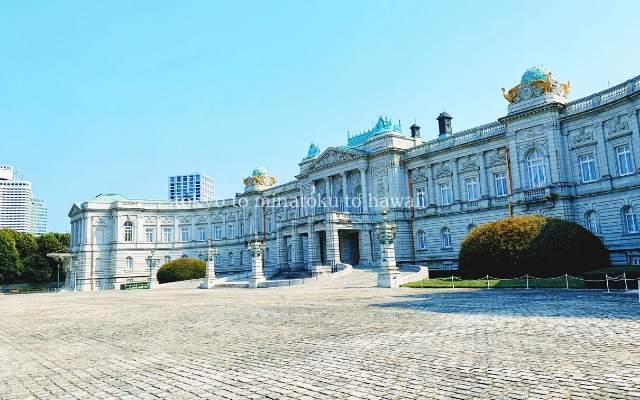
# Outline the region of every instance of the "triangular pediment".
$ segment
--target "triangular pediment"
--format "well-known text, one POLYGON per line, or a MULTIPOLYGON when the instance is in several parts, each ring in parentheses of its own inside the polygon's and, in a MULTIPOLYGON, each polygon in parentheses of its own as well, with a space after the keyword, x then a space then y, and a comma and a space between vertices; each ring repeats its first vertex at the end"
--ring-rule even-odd
POLYGON ((76 203, 74 203, 69 212, 68 215, 70 217, 79 213, 81 210, 80 206, 76 203))
POLYGON ((355 160, 359 159, 366 155, 365 153, 342 149, 330 147, 323 152, 313 163, 309 168, 308 171, 317 170, 349 162, 355 160))

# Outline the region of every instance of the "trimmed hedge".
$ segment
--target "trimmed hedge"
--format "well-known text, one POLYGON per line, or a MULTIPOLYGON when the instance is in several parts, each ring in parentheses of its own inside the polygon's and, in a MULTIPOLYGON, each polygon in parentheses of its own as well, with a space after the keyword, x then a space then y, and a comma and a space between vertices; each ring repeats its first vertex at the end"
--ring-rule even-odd
POLYGON ((159 269, 157 273, 157 279, 160 284, 164 283, 195 279, 203 278, 205 276, 206 264, 204 261, 196 259, 185 258, 168 262, 159 269))
POLYGON ((537 216, 515 217, 493 222, 481 226, 472 231, 462 243, 459 255, 459 272, 461 276, 477 278, 487 275, 498 278, 511 278, 527 275, 539 277, 556 277, 566 273, 576 276, 581 276, 584 272, 611 266, 608 252, 601 240, 579 224, 565 220, 535 215, 537 216))

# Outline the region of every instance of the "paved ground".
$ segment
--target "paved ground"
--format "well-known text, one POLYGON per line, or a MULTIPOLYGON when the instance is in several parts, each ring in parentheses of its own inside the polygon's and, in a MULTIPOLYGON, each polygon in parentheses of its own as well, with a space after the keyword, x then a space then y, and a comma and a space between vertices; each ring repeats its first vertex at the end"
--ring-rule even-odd
POLYGON ((385 398, 462 399, 640 399, 640 308, 636 293, 605 293, 601 291, 557 290, 466 290, 375 289, 375 273, 357 270, 344 278, 310 286, 253 290, 236 289, 105 292, 0 296, 0 399, 164 398, 169 399, 209 398, 224 399, 264 398, 283 399, 340 398, 363 399, 385 398))

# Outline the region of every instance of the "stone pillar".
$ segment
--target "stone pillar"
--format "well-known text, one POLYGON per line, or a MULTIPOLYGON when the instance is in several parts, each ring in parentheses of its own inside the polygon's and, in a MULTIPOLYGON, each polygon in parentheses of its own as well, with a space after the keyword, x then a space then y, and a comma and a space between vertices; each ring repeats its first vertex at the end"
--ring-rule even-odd
POLYGON ((362 197, 361 202, 362 200, 362 207, 361 205, 362 211, 363 213, 367 213, 369 212, 368 207, 368 192, 366 182, 366 168, 361 168, 359 169, 360 173, 360 182, 362 197))
POLYGON ((340 173, 342 180, 342 198, 338 200, 338 205, 342 204, 343 206, 342 210, 339 211, 349 211, 348 205, 346 201, 348 197, 347 183, 347 179, 346 172, 342 172, 340 173))
POLYGON ((314 229, 312 224, 309 229, 308 238, 308 258, 309 262, 308 264, 308 268, 315 266, 320 265, 319 255, 318 257, 319 252, 317 248, 318 244, 317 235, 314 229))
POLYGON ((214 288, 216 279, 215 274, 215 257, 218 253, 218 250, 211 247, 212 240, 210 237, 207 241, 208 243, 208 247, 206 251, 204 250, 200 252, 200 259, 206 262, 206 267, 205 276, 199 288, 207 289, 214 288))
POLYGON ((427 192, 428 190, 427 206, 431 206, 431 205, 435 206, 437 204, 437 200, 433 176, 433 166, 428 164, 427 169, 427 192))
POLYGON ((460 178, 458 171, 457 159, 455 158, 451 161, 452 169, 453 188, 452 200, 454 204, 462 203, 463 199, 461 191, 460 178))
POLYGON ((360 261, 361 261, 360 265, 367 267, 370 266, 372 259, 372 253, 370 236, 370 232, 367 230, 361 230, 359 233, 359 241, 360 261))
POLYGON ((258 239, 257 233, 253 238, 253 240, 248 242, 247 247, 251 257, 252 267, 252 271, 251 276, 249 279, 249 288, 258 288, 260 282, 267 281, 263 271, 263 254, 265 245, 263 241, 258 239))
POLYGON ((341 262, 340 253, 339 235, 337 229, 330 223, 326 232, 326 252, 327 262, 332 266, 336 264, 341 262))
POLYGON ((387 212, 383 211, 383 223, 380 225, 376 225, 376 232, 380 245, 381 251, 380 270, 378 274, 378 279, 377 283, 378 287, 391 288, 395 288, 399 286, 398 278, 400 274, 396 265, 394 242, 397 229, 397 225, 388 223, 387 218, 387 212))
POLYGON ((489 198, 490 190, 488 184, 486 167, 485 160, 485 156, 483 151, 478 152, 478 161, 480 185, 480 198, 485 199, 489 198))

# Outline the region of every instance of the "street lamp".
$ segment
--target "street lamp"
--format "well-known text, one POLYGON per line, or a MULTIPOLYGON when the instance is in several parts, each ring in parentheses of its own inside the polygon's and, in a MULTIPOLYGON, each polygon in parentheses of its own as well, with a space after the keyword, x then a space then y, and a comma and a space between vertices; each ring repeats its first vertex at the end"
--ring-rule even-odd
POLYGON ((381 287, 393 288, 398 286, 398 282, 397 280, 399 273, 396 263, 394 244, 394 240, 397 232, 397 225, 388 222, 387 210, 382 212, 383 220, 382 224, 376 224, 375 230, 380 246, 381 255, 380 268, 378 276, 378 286, 381 287))
POLYGON ((148 289, 151 289, 152 275, 153 270, 156 266, 159 261, 158 259, 153 258, 156 250, 152 250, 149 256, 146 258, 147 266, 149 270, 149 278, 148 289))
POLYGON ((215 285, 215 257, 218 253, 217 249, 211 247, 212 243, 212 239, 210 237, 207 241, 208 246, 206 250, 204 249, 200 251, 199 256, 201 260, 206 262, 205 277, 201 286, 199 287, 206 289, 213 288, 215 285))

